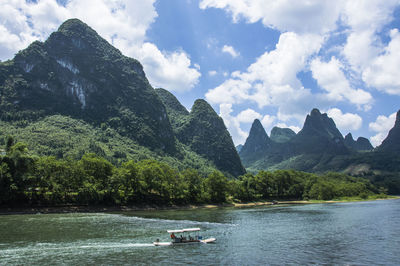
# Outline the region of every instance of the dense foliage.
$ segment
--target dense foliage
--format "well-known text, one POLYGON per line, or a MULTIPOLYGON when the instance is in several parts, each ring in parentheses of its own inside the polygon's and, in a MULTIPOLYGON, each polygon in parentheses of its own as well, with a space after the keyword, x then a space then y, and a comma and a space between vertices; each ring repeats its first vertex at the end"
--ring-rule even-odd
POLYGON ((172 156, 166 153, 156 152, 146 147, 140 145, 136 142, 128 137, 120 134, 114 129, 104 124, 99 127, 92 126, 84 121, 65 116, 57 115, 53 115, 37 121, 28 123, 23 121, 9 122, 0 121, 0 140, 0 144, 4 146, 5 142, 4 136, 13 136, 19 141, 26 143, 29 149, 33 154, 41 156, 53 156, 58 159, 67 158, 78 160, 86 153, 94 153, 106 159, 115 165, 119 165, 130 160, 138 161, 148 159, 152 159, 172 165, 180 170, 188 168, 194 168, 201 174, 206 175, 210 173, 215 169, 215 165, 189 149, 187 146, 177 142, 177 152, 172 156))
POLYGON ((219 171, 214 171, 207 175, 203 175, 193 169, 178 170, 165 163, 153 160, 129 161, 123 163, 119 166, 114 165, 104 158, 93 153, 85 154, 78 160, 68 158, 58 159, 53 156, 34 156, 30 154, 26 144, 20 142, 16 143, 12 137, 8 137, 5 142, 4 154, 0 156, 0 205, 7 206, 76 204, 87 204, 91 205, 104 204, 112 205, 133 204, 137 205, 150 203, 161 205, 178 204, 221 203, 234 200, 245 201, 281 199, 317 199, 326 200, 340 197, 355 196, 366 198, 378 191, 370 182, 364 179, 350 177, 342 174, 330 173, 320 176, 297 171, 281 170, 273 172, 260 171, 257 175, 246 174, 236 179, 229 179, 219 171))

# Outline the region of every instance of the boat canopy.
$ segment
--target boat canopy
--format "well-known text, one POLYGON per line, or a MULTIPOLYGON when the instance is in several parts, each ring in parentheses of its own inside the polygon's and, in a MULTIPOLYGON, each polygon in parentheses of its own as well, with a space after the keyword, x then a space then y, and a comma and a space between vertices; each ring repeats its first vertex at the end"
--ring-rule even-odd
POLYGON ((169 233, 177 233, 192 232, 199 231, 202 229, 198 228, 188 228, 186 229, 170 230, 166 231, 169 233))

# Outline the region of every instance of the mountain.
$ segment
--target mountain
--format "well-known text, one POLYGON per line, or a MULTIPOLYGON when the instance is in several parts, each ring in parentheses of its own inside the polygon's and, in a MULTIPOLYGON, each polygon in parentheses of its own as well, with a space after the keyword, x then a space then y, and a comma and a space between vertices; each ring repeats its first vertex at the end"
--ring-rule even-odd
MULTIPOLYGON (((350 133, 344 138, 331 118, 314 108, 306 118, 302 130, 297 134, 286 141, 272 141, 272 135, 279 136, 284 134, 272 134, 269 140, 261 123, 254 123, 248 137, 245 146, 252 147, 247 153, 243 153, 245 147, 243 147, 239 154, 246 169, 251 172, 262 170, 291 169, 319 173, 330 171, 343 172, 350 175, 368 178, 374 185, 387 189, 389 194, 400 194, 400 111, 398 112, 395 125, 390 131, 388 136, 378 148, 373 149, 368 139, 360 137, 355 141, 350 133), (264 143, 263 149, 256 149, 255 143, 264 143)), ((274 129, 279 133, 279 129, 274 129)))
POLYGON ((193 151, 214 163, 218 169, 232 176, 238 176, 244 174, 245 172, 230 135, 222 119, 205 100, 198 99, 195 102, 189 115, 184 119, 184 123, 178 128, 176 134, 179 141, 189 147, 193 151))
POLYGON ((147 79, 142 66, 137 60, 125 56, 79 19, 70 19, 65 22, 44 42, 34 42, 27 48, 21 51, 11 60, 0 62, 0 144, 4 144, 4 136, 13 135, 19 141, 24 141, 35 154, 78 159, 86 152, 93 152, 116 164, 129 160, 157 159, 180 169, 194 168, 205 174, 217 169, 235 177, 245 172, 230 136, 222 120, 204 100, 196 101, 190 113, 179 102, 174 95, 163 89, 153 89, 147 79))
POLYGON ((165 106, 174 131, 178 140, 189 147, 193 151, 215 164, 216 167, 230 176, 238 176, 244 174, 245 172, 231 137, 222 119, 205 100, 196 100, 190 113, 186 110, 172 93, 164 89, 156 89, 156 92, 165 106))
POLYGON ((306 118, 302 130, 297 134, 293 135, 294 133, 287 130, 275 129, 274 134, 279 141, 272 141, 267 136, 264 129, 259 121, 254 123, 248 138, 250 148, 246 151, 244 146, 239 154, 246 168, 251 171, 255 171, 263 169, 296 169, 304 171, 318 171, 331 163, 334 156, 343 156, 349 154, 350 150, 345 146, 343 137, 332 119, 325 114, 321 114, 318 109, 313 109, 306 118), (289 140, 283 141, 285 139, 289 140))
POLYGON ((394 127, 390 130, 388 135, 384 140, 380 146, 378 147, 378 151, 385 152, 400 152, 400 109, 397 113, 394 127))
POLYGON ((26 120, 34 120, 49 115, 61 114, 84 120, 94 125, 99 125, 103 124, 117 130, 120 134, 130 137, 142 145, 169 153, 175 152, 175 138, 164 106, 146 78, 142 65, 136 60, 125 56, 84 23, 77 19, 70 19, 65 22, 44 42, 34 42, 26 49, 18 53, 13 60, 5 62, 0 65, 0 88, 1 93, 0 112, 1 119, 8 121, 21 119, 26 120))
POLYGON ((275 142, 279 143, 283 143, 288 141, 293 138, 296 134, 294 131, 289 128, 286 128, 274 127, 271 131, 270 139, 275 142))
POLYGON ((304 125, 300 132, 287 143, 292 147, 293 154, 320 153, 345 154, 349 152, 344 143, 344 138, 334 123, 333 119, 329 118, 326 113, 322 114, 318 109, 313 109, 309 115, 307 115, 304 125))
POLYGON ((358 138, 357 141, 354 140, 351 133, 349 133, 345 136, 344 140, 344 144, 349 148, 358 151, 368 151, 373 149, 373 147, 368 139, 361 137, 358 138))
POLYGON ((246 165, 252 162, 265 155, 268 151, 271 145, 271 141, 264 129, 261 123, 258 119, 255 119, 253 123, 248 137, 239 154, 244 164, 246 165))

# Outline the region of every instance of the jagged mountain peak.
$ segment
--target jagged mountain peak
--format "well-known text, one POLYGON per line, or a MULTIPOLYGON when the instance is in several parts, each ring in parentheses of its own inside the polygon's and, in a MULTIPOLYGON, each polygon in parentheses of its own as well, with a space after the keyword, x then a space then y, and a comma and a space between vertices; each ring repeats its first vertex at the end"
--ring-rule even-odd
POLYGON ((320 110, 316 108, 312 109, 312 111, 310 112, 310 116, 320 116, 321 114, 320 110))
POLYGON ((345 140, 349 140, 354 141, 354 139, 351 133, 349 133, 345 136, 345 140))
POLYGON ((397 113, 395 123, 393 127, 389 132, 388 136, 384 139, 382 143, 378 148, 379 151, 390 152, 400 152, 400 109, 397 113))
POLYGON ((345 136, 344 140, 344 144, 349 148, 358 151, 363 151, 372 150, 373 148, 369 140, 363 137, 358 137, 356 141, 354 139, 351 133, 349 133, 345 136))
POLYGON ((255 119, 252 125, 248 136, 245 143, 240 151, 240 155, 244 162, 248 163, 257 159, 263 156, 268 150, 271 145, 271 141, 261 123, 258 119, 255 119))
POLYGON ((306 135, 318 135, 327 137, 332 139, 336 139, 343 140, 343 136, 337 128, 332 118, 328 117, 327 113, 322 114, 319 110, 315 108, 311 112, 306 118, 304 125, 302 129, 298 134, 299 136, 306 135))

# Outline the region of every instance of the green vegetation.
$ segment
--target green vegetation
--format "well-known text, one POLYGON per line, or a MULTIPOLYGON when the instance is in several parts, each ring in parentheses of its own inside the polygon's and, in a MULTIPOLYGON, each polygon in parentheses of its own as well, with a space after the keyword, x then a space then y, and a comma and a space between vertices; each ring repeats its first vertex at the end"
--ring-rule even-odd
POLYGON ((92 126, 84 121, 61 115, 53 115, 32 123, 10 122, 5 122, 0 120, 0 137, 0 144, 5 145, 6 140, 3 136, 13 136, 19 141, 26 143, 30 151, 34 154, 40 156, 53 156, 58 159, 67 159, 78 160, 86 153, 94 153, 104 158, 115 165, 119 165, 130 160, 140 161, 141 160, 152 159, 172 165, 181 171, 187 168, 197 169, 201 175, 207 175, 215 169, 215 165, 192 151, 186 146, 177 142, 178 151, 174 156, 161 152, 156 152, 139 144, 128 137, 120 134, 114 129, 103 124, 99 127, 92 126))
POLYGON ((247 174, 230 180, 220 172, 215 170, 208 174, 200 174, 198 170, 190 169, 179 170, 166 163, 148 159, 138 161, 130 160, 116 166, 104 158, 93 153, 84 154, 80 159, 66 158, 57 159, 53 156, 39 156, 31 155, 26 144, 21 142, 15 143, 14 138, 8 137, 5 141, 5 155, 0 155, 0 206, 56 205, 64 204, 113 205, 131 204, 136 205, 149 203, 161 205, 179 204, 220 203, 230 201, 249 201, 283 199, 305 199, 328 200, 340 197, 354 197, 367 198, 378 193, 384 195, 386 191, 382 189, 377 189, 366 179, 350 177, 343 174, 329 173, 320 176, 292 170, 280 170, 273 172, 261 171, 255 175, 247 174))

